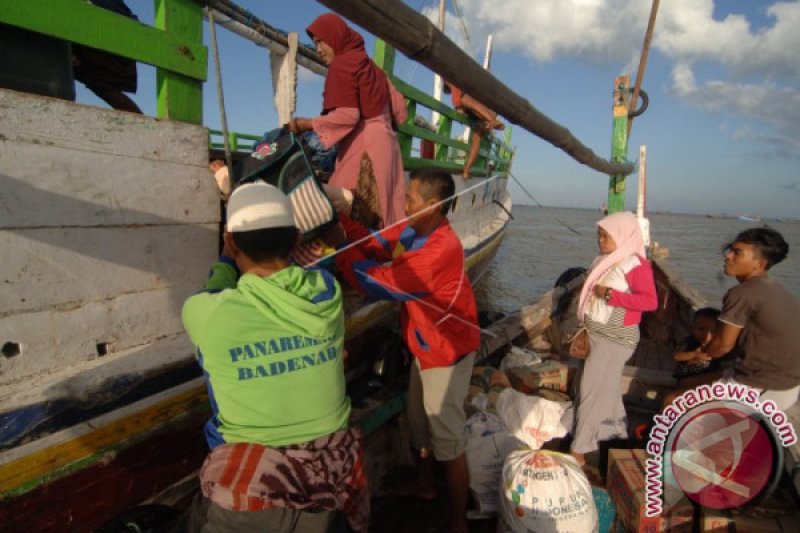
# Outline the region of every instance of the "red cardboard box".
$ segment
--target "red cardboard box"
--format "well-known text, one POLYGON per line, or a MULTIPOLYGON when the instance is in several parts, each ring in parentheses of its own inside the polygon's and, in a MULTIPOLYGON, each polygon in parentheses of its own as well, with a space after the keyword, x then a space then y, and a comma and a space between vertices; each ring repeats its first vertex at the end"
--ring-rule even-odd
POLYGON ((646 502, 645 485, 645 462, 648 456, 643 449, 611 449, 609 453, 608 463, 607 490, 616 507, 617 517, 616 532, 654 533, 690 533, 692 529, 692 519, 694 508, 686 496, 660 516, 650 517, 645 515, 646 502))
POLYGON ((568 366, 558 361, 553 360, 549 360, 539 364, 522 367, 517 367, 509 369, 507 373, 512 386, 515 390, 528 394, 541 387, 558 390, 565 393, 567 389, 567 382, 568 366))

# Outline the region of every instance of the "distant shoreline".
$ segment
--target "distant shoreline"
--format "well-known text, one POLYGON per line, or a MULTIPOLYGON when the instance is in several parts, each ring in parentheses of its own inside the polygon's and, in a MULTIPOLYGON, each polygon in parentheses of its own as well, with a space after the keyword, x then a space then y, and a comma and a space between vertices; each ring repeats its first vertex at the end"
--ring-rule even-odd
MULTIPOLYGON (((724 213, 686 213, 677 211, 663 210, 651 210, 646 215, 674 215, 726 219, 736 219, 744 214, 741 213, 734 214, 724 213)), ((763 224, 772 222, 796 224, 800 222, 800 218, 794 217, 768 216, 759 216, 760 220, 742 220, 743 224, 749 223, 754 224, 763 224)), ((594 211, 600 213, 599 208, 584 207, 547 205, 537 205, 521 203, 515 203, 514 207, 523 207, 553 209, 565 209, 585 211, 594 211)))

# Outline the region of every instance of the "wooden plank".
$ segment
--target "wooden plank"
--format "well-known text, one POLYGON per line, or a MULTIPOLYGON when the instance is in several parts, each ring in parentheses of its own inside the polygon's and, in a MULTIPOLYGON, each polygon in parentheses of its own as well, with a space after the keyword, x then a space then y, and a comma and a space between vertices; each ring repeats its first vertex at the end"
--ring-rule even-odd
MULTIPOLYGON (((144 376, 194 359, 195 348, 183 331, 136 346, 77 364, 68 365, 45 374, 36 376, 36 386, 32 387, 28 380, 20 380, 14 383, 4 385, 0 391, 0 413, 7 413, 23 407, 43 402, 65 399, 70 401, 91 403, 92 400, 100 400, 95 394, 122 376, 128 376, 127 382, 132 386, 137 376, 144 376)), ((121 395, 125 392, 118 383, 118 390, 102 392, 105 395, 116 394, 121 395)))
POLYGON ((71 531, 93 531, 114 517, 150 498, 174 482, 195 472, 209 451, 202 435, 202 425, 208 417, 206 412, 193 411, 189 416, 176 418, 173 424, 154 433, 145 432, 143 439, 129 447, 109 452, 91 466, 58 479, 51 480, 20 496, 0 500, 0 528, 6 531, 35 531, 40 533, 71 531))
POLYGON ((112 299, 81 303, 76 303, 72 306, 7 316, 0 320, 0 339, 4 342, 16 342, 22 347, 22 354, 3 360, 3 371, 0 377, 0 385, 5 385, 41 373, 46 373, 99 358, 98 344, 105 344, 109 353, 102 357, 112 357, 113 353, 163 337, 183 331, 180 313, 181 307, 186 298, 198 290, 194 282, 169 289, 155 290, 121 295, 112 299))
POLYGON ((693 311, 708 306, 708 301, 697 290, 684 280, 674 268, 667 258, 655 258, 650 262, 655 266, 657 276, 659 270, 675 294, 681 298, 693 311))
POLYGON ((469 120, 466 116, 458 112, 424 92, 418 89, 399 78, 391 76, 391 81, 400 92, 406 97, 413 100, 438 113, 462 124, 468 124, 469 120))
POLYGON ((18 489, 44 475, 57 476, 57 471, 80 460, 94 457, 97 462, 103 458, 98 455, 124 443, 129 440, 150 432, 178 417, 196 410, 208 413, 208 406, 205 386, 196 382, 181 388, 180 392, 168 391, 155 397, 144 400, 122 410, 124 416, 114 413, 84 423, 66 432, 77 433, 76 436, 54 445, 0 464, 0 493, 6 493, 18 489))
POLYGON ((0 319, 20 313, 56 309, 66 306, 106 300, 122 294, 182 287, 201 288, 218 253, 218 226, 214 224, 192 226, 188 225, 109 228, 24 229, 0 232, 0 247, 5 255, 0 282, 0 319))
POLYGON ((87 154, 64 148, 46 147, 8 142, 0 178, 2 190, 0 228, 21 228, 83 226, 132 226, 218 223, 221 211, 218 191, 207 168, 102 154, 87 154))
MULTIPOLYGON (((4 143, 4 152, 9 140, 21 143, 67 148, 87 155, 92 152, 175 163, 181 165, 193 165, 208 169, 208 130, 203 127, 177 122, 163 121, 140 115, 78 104, 58 99, 0 89, 0 108, 2 115, 0 122, 0 142, 4 143)), ((50 171, 59 171, 57 160, 50 171)), ((161 180, 170 181, 170 175, 161 175, 161 180)))

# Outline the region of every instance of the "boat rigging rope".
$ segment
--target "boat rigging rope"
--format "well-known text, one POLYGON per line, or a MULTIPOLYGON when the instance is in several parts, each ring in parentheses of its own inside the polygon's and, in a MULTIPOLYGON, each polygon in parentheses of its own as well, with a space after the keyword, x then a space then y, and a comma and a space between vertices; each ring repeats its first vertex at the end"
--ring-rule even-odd
POLYGON ((218 101, 218 106, 220 111, 221 131, 222 129, 226 165, 228 169, 233 169, 232 159, 224 98, 220 64, 215 27, 214 9, 207 9, 207 14, 209 25, 210 38, 212 46, 212 52, 215 69, 216 86, 218 101))
POLYGON ((466 188, 462 191, 458 192, 453 195, 434 204, 427 209, 406 217, 398 221, 391 224, 349 244, 322 258, 318 259, 307 265, 309 267, 315 266, 323 260, 333 257, 346 250, 356 246, 371 239, 375 233, 379 234, 392 228, 400 225, 424 213, 428 210, 434 209, 442 205, 455 199, 460 196, 469 192, 476 188, 483 187, 490 182, 500 177, 500 174, 496 174, 472 186, 466 188))
MULTIPOLYGON (((514 175, 514 174, 509 171, 508 175, 509 174, 512 178, 528 197, 532 199, 538 207, 544 207, 544 205, 540 203, 514 175)), ((554 221, 566 228, 572 232, 577 235, 582 235, 578 231, 564 222, 557 218, 553 218, 554 221)))
MULTIPOLYGON (((354 271, 365 276, 387 289, 397 293, 400 293, 409 298, 442 314, 441 322, 449 317, 457 320, 471 327, 477 328, 480 332, 492 337, 496 337, 496 334, 479 326, 450 313, 453 302, 445 309, 429 302, 423 300, 410 293, 389 285, 361 270, 354 271)), ((344 251, 368 240, 372 238, 375 233, 381 233, 389 229, 404 223, 428 211, 424 210, 412 215, 404 218, 351 243, 322 258, 315 260, 306 266, 311 267, 318 265, 321 261, 331 258, 344 251)), ((428 210, 434 209, 461 196, 477 188, 483 187, 490 182, 500 177, 502 174, 496 174, 488 178, 430 206, 428 210)))
POLYGON ((473 48, 467 28, 466 23, 456 0, 452 0, 453 5, 456 15, 460 22, 461 28, 464 35, 468 51, 471 57, 473 54, 473 48))

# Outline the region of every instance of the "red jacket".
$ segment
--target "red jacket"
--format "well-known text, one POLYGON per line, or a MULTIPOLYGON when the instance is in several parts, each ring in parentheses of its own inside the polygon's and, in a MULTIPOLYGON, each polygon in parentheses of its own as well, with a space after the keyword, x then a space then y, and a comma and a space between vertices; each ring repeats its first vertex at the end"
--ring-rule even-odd
MULTIPOLYGON (((417 358, 422 369, 450 366, 480 346, 480 335, 474 294, 466 272, 463 248, 458 238, 446 219, 428 235, 420 237, 405 223, 372 234, 371 238, 353 247, 343 249, 337 256, 337 267, 349 283, 375 299, 389 299, 403 302, 401 325, 405 342, 412 354, 417 358)), ((345 216, 340 216, 350 243, 371 235, 367 229, 345 216)))

